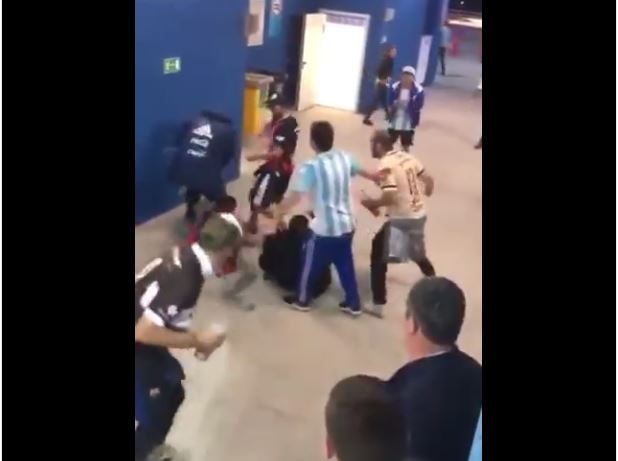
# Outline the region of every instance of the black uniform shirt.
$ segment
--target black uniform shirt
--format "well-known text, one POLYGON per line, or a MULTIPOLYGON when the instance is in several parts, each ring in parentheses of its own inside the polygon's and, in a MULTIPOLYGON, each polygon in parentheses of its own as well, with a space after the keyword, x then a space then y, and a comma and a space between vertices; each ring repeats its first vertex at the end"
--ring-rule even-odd
POLYGON ((190 246, 176 246, 170 251, 161 257, 154 259, 135 277, 135 322, 144 315, 156 325, 180 331, 185 330, 189 327, 194 308, 201 291, 205 278, 213 274, 212 264, 208 256, 197 243, 190 246))

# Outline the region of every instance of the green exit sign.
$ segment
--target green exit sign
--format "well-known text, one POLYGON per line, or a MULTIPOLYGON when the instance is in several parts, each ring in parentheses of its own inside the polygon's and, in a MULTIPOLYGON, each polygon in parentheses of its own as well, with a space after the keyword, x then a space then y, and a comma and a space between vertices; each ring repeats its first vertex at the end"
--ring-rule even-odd
POLYGON ((173 57, 169 58, 165 58, 163 61, 163 74, 170 74, 179 73, 181 70, 181 61, 180 57, 173 57))

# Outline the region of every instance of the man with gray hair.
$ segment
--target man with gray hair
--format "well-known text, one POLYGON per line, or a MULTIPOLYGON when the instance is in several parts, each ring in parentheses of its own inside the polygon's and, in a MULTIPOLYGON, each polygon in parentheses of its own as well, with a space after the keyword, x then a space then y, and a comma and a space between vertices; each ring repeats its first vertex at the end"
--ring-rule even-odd
POLYGON ((405 346, 409 362, 398 370, 387 383, 388 388, 397 399, 404 414, 408 447, 407 454, 410 458, 446 461, 468 461, 482 404, 482 367, 476 360, 463 352, 456 345, 465 318, 466 302, 465 295, 459 286, 452 281, 443 277, 428 277, 422 279, 412 287, 407 300, 404 329, 405 346))

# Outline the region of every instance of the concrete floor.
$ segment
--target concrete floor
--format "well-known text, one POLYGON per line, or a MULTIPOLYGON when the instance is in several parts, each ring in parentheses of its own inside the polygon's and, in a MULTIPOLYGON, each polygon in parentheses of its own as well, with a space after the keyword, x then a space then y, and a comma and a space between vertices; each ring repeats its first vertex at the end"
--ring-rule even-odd
MULTIPOLYGON (((228 342, 206 362, 197 362, 189 351, 177 354, 186 369, 186 400, 178 415, 168 440, 191 461, 312 461, 324 459, 323 409, 329 390, 339 379, 352 374, 365 373, 387 378, 406 361, 400 336, 405 295, 420 275, 418 268, 411 266, 392 266, 388 275, 389 305, 385 320, 378 320, 368 316, 352 320, 335 309, 342 293, 336 284, 317 304, 320 308, 312 313, 300 313, 287 308, 276 291, 259 278, 244 294, 258 305, 255 311, 247 313, 222 300, 220 280, 208 281, 199 302, 195 322, 202 327, 213 321, 225 322, 229 328, 228 342)), ((482 360, 481 228, 482 212, 481 168, 482 152, 472 149, 481 131, 481 101, 456 85, 450 88, 443 79, 438 86, 428 89, 422 124, 417 133, 414 152, 436 179, 436 192, 429 202, 427 237, 428 252, 439 274, 452 278, 464 289, 468 300, 467 314, 460 342, 461 349, 482 360)), ((369 154, 368 144, 371 129, 361 124, 360 115, 322 108, 315 108, 297 115, 302 130, 297 151, 298 161, 309 157, 308 130, 312 120, 328 119, 336 126, 336 146, 356 155, 362 164, 369 166, 376 164, 369 154)), ((178 209, 135 228, 135 270, 175 242, 182 210, 178 209)), ((369 256, 371 238, 381 223, 359 207, 357 234, 354 241, 357 273, 362 296, 369 301, 369 256)), ((243 203, 242 213, 248 212, 245 201, 254 165, 243 165, 243 176, 229 188, 243 203)), ((357 199, 361 188, 377 194, 378 189, 360 179, 353 184, 357 199)), ((256 265, 257 249, 248 250, 248 258, 256 265)))

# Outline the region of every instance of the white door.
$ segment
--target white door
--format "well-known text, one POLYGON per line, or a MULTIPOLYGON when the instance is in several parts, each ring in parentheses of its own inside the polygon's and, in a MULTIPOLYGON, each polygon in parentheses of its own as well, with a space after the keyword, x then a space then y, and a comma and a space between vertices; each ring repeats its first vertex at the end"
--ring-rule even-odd
POLYGON ((322 41, 322 50, 320 54, 320 70, 319 68, 316 102, 319 105, 350 111, 356 111, 358 103, 365 56, 365 51, 369 22, 369 16, 359 14, 326 10, 327 21, 322 41))
POLYGON ((298 86, 297 109, 300 111, 308 108, 316 104, 316 99, 320 60, 320 53, 322 49, 322 40, 327 16, 318 12, 317 14, 307 14, 304 18, 303 37, 301 46, 300 71, 300 82, 298 86))

